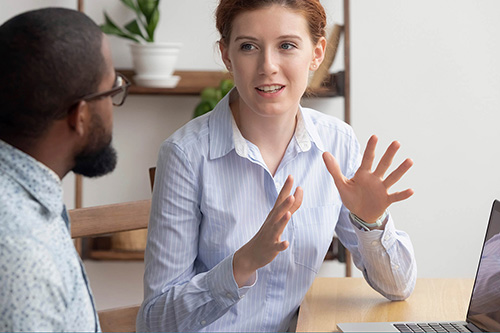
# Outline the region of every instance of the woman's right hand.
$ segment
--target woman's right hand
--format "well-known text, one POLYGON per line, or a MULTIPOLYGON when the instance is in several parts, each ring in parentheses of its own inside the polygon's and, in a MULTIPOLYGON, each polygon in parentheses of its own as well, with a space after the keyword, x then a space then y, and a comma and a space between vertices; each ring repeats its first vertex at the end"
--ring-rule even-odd
POLYGON ((285 240, 281 242, 281 235, 292 215, 301 205, 303 196, 303 191, 301 187, 297 187, 294 195, 290 195, 293 184, 293 178, 290 174, 286 180, 285 184, 280 192, 273 208, 268 215, 265 221, 259 230, 251 240, 234 253, 233 264, 233 274, 238 287, 242 287, 258 269, 268 264, 282 251, 286 250, 289 246, 289 242, 285 240))

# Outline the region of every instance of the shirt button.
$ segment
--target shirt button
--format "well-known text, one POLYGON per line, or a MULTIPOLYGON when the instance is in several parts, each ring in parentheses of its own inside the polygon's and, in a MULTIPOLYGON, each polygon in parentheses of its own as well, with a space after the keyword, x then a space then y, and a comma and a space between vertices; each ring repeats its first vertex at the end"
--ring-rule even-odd
POLYGON ((374 246, 377 246, 379 243, 379 241, 372 241, 372 243, 370 243, 374 246))
POLYGON ((399 269, 399 265, 395 264, 397 265, 393 265, 393 267, 396 271, 397 270, 399 269))
POLYGON ((226 294, 227 297, 231 297, 231 294, 229 293, 226 294))
POLYGON ((202 325, 205 325, 206 323, 206 321, 204 320, 203 321, 202 320, 200 324, 202 325))
POLYGON ((277 181, 275 181, 275 186, 278 191, 281 187, 280 183, 277 181))

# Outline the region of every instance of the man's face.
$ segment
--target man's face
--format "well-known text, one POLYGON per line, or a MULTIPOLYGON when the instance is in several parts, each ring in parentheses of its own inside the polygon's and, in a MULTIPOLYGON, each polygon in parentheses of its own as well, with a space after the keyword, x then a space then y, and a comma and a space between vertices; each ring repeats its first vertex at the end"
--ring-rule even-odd
POLYGON ((91 129, 89 135, 90 140, 88 144, 82 152, 76 156, 73 172, 88 177, 98 177, 109 173, 115 169, 117 162, 117 155, 116 151, 112 145, 112 139, 111 134, 108 134, 106 130, 101 117, 95 112, 93 112, 91 120, 91 129))
MULTIPOLYGON (((106 174, 114 170, 117 162, 117 156, 116 151, 112 146, 112 137, 113 107, 111 97, 89 101, 89 106, 91 114, 90 126, 87 138, 87 144, 79 154, 75 158, 75 165, 72 171, 87 177, 98 177, 106 174)), ((112 89, 115 83, 116 76, 112 62, 107 38, 103 35, 102 46, 102 51, 106 65, 106 70, 100 85, 98 91, 106 91, 112 89)))

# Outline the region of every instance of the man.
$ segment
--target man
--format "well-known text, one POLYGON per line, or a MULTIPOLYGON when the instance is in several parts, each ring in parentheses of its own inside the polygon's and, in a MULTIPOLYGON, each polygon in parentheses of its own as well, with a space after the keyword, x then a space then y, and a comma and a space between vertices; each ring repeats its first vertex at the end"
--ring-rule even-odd
POLYGON ((123 103, 129 84, 124 77, 115 73, 107 40, 95 23, 82 13, 63 8, 47 8, 18 15, 0 26, 0 269, 0 331, 101 331, 89 285, 83 267, 70 236, 68 215, 62 201, 61 179, 70 171, 92 177, 103 175, 113 170, 116 164, 116 153, 111 145, 112 131, 112 107, 123 103))

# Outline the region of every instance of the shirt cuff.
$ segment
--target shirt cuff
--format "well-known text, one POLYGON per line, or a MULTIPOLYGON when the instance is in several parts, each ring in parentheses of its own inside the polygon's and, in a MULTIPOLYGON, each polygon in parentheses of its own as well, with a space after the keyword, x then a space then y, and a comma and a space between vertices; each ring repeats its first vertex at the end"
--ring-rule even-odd
POLYGON ((366 250, 372 251, 383 250, 390 248, 396 240, 396 231, 392 217, 389 212, 387 221, 383 230, 376 229, 369 231, 355 227, 352 229, 354 229, 359 241, 359 245, 366 250))
POLYGON ((207 273, 207 278, 208 286, 214 300, 224 307, 230 307, 244 297, 247 292, 255 285, 258 277, 257 273, 245 283, 245 286, 239 288, 234 278, 233 269, 233 260, 234 254, 227 257, 207 273))

